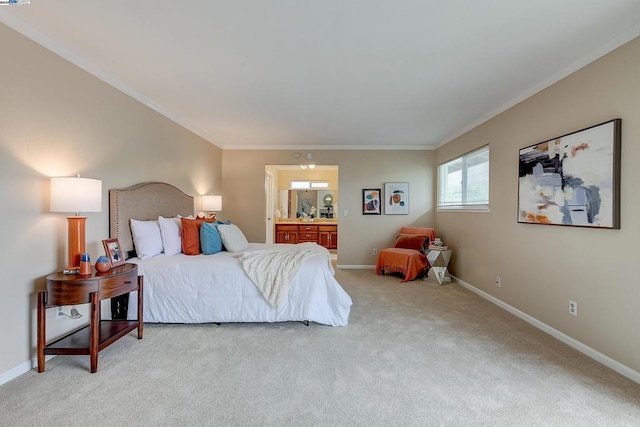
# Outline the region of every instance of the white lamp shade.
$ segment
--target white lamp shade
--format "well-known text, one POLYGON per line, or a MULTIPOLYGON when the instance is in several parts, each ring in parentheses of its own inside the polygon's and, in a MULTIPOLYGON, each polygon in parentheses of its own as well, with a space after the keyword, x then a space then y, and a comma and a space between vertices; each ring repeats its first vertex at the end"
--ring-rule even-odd
POLYGON ((202 210, 208 212, 218 212, 222 211, 222 196, 218 195, 203 195, 202 198, 202 210))
POLYGON ((102 181, 100 180, 76 177, 53 177, 51 181, 50 208, 50 212, 67 212, 71 213, 88 212, 100 212, 102 209, 102 181))

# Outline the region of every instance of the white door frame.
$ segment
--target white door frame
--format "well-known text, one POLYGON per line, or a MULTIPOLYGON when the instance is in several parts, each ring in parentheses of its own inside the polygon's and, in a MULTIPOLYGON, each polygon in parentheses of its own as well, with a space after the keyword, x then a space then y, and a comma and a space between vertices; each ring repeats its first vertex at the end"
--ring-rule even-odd
POLYGON ((271 171, 266 171, 265 176, 266 205, 266 210, 265 214, 266 222, 266 233, 265 242, 269 244, 270 243, 274 243, 274 222, 275 196, 276 192, 275 185, 275 177, 271 171))

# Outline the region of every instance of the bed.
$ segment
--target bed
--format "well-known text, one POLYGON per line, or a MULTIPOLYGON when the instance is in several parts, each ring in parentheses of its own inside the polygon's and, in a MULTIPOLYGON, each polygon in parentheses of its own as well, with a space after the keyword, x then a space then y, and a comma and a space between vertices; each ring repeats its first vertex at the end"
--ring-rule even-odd
MULTIPOLYGON (((110 211, 110 236, 118 239, 121 250, 128 262, 137 264, 144 283, 143 302, 144 307, 143 316, 145 322, 160 323, 200 323, 309 321, 330 326, 347 326, 352 300, 335 278, 328 251, 320 246, 248 243, 246 249, 232 253, 224 250, 212 255, 161 254, 143 259, 136 253, 131 230, 131 220, 144 221, 155 221, 158 217, 169 218, 179 215, 186 217, 194 214, 194 198, 169 184, 157 182, 139 184, 125 189, 113 189, 109 191, 110 211), (298 251, 306 248, 308 253, 299 262, 299 268, 275 305, 273 300, 269 301, 243 268, 243 263, 255 256, 273 251, 298 251)), ((135 304, 130 304, 127 317, 136 318, 135 304)), ((275 264, 268 262, 266 268, 277 268, 275 264)), ((131 293, 132 300, 137 296, 131 293)))

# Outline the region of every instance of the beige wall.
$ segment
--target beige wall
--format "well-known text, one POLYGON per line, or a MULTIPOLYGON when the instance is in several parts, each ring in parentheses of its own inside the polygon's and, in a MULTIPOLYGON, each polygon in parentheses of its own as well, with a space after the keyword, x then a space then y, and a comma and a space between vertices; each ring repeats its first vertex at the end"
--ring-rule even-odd
MULTIPOLYGON (((375 266, 376 257, 372 255, 372 249, 390 247, 400 227, 407 225, 420 226, 434 226, 434 151, 316 151, 314 160, 317 164, 338 165, 339 207, 338 266, 375 266), (410 215, 362 215, 362 188, 383 188, 384 182, 409 182, 410 196, 410 215), (344 210, 348 210, 348 216, 343 216, 344 210)), ((262 151, 223 150, 223 189, 225 201, 224 217, 238 223, 250 241, 265 242, 265 165, 282 164, 296 164, 292 151, 266 150, 262 151), (226 200, 233 199, 229 207, 226 200), (240 194, 242 198, 233 198, 240 194)))
MULTIPOLYGON (((0 266, 3 273, 0 302, 0 379, 21 369, 35 354, 35 292, 44 289, 46 275, 63 267, 65 261, 66 227, 65 215, 49 213, 49 177, 79 174, 103 180, 103 208, 101 213, 89 213, 87 223, 87 249, 94 260, 102 251, 101 240, 109 236, 107 190, 155 180, 170 182, 190 194, 221 192, 221 150, 116 90, 0 24, 0 94, 0 210, 2 217, 0 228, 3 243, 0 247, 0 266)), ((48 329, 50 337, 77 326, 79 321, 53 319, 50 309, 48 329)), ((87 321, 86 307, 79 307, 85 315, 81 322, 87 321)))
POLYGON ((453 274, 470 284, 628 367, 640 372, 640 264, 637 251, 640 226, 637 214, 640 204, 635 187, 640 181, 640 169, 635 164, 640 155, 640 39, 636 39, 437 150, 437 164, 485 144, 490 143, 490 213, 436 213, 436 225, 445 242, 456 250, 450 266, 453 274), (613 230, 517 224, 518 153, 521 148, 616 118, 622 123, 621 230, 613 230), (568 314, 569 299, 578 301, 578 318, 568 314), (502 276, 502 288, 496 287, 494 278, 502 276))

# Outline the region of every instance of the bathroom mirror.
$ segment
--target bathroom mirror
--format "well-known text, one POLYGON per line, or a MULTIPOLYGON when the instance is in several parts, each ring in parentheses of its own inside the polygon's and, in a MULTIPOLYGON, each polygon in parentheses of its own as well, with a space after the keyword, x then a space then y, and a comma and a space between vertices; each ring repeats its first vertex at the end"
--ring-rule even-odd
POLYGON ((316 218, 325 218, 330 219, 334 218, 334 194, 333 190, 288 190, 286 193, 287 200, 280 200, 280 206, 288 206, 288 213, 287 217, 291 219, 299 218, 305 215, 312 216, 312 208, 315 207, 315 212, 313 215, 316 218))

